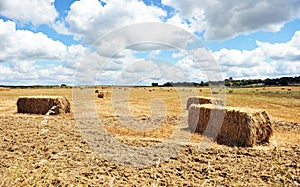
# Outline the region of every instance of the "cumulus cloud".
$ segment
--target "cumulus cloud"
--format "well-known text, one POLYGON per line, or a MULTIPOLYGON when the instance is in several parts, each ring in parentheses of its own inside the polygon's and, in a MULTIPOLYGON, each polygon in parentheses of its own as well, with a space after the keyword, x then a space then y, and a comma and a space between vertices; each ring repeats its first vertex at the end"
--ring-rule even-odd
POLYGON ((9 67, 4 65, 0 63, 0 67, 1 71, 0 76, 0 80, 3 80, 8 78, 11 79, 15 78, 13 76, 13 71, 9 67))
POLYGON ((54 1, 56 0, 1 0, 0 3, 0 15, 4 16, 18 22, 25 23, 31 23, 34 25, 45 24, 49 24, 53 22, 57 18, 58 14, 54 6, 54 1))
POLYGON ((201 32, 205 30, 205 37, 209 40, 223 40, 234 37, 239 34, 254 32, 258 30, 262 30, 274 32, 279 31, 284 25, 286 23, 296 18, 300 18, 300 4, 298 0, 291 0, 287 1, 277 0, 272 1, 264 0, 242 1, 236 1, 232 0, 226 1, 213 0, 209 1, 201 0, 188 0, 184 1, 170 0, 162 0, 162 3, 175 8, 179 13, 182 19, 188 19, 190 22, 190 27, 195 31, 201 32))
POLYGON ((162 81, 174 81, 174 82, 186 80, 189 78, 185 76, 183 68, 181 69, 173 64, 168 62, 156 59, 141 59, 131 64, 124 69, 117 80, 117 82, 130 85, 131 84, 136 84, 143 83, 147 85, 149 85, 154 81, 161 83, 166 83, 162 81))
POLYGON ((159 66, 150 60, 141 59, 131 64, 125 68, 118 78, 117 81, 119 84, 134 85, 138 84, 146 79, 152 79, 150 78, 160 77, 160 75, 159 66))
POLYGON ((92 43, 98 39, 102 36, 118 28, 136 23, 154 21, 161 22, 159 17, 166 16, 166 13, 160 8, 153 6, 146 6, 142 1, 132 0, 114 0, 108 1, 106 5, 102 6, 98 0, 82 0, 78 1, 75 1, 71 6, 65 21, 69 26, 69 31, 78 37, 84 37, 86 43, 92 43))
MULTIPOLYGON (((185 78, 186 77, 188 78, 184 81, 191 82, 199 82, 205 80, 207 81, 208 79, 204 72, 202 71, 200 66, 193 61, 192 59, 187 56, 177 61, 175 65, 182 70, 183 70, 185 78)), ((180 82, 182 82, 181 80, 180 82)))
POLYGON ((174 15, 173 16, 166 20, 166 23, 170 24, 175 25, 178 27, 180 27, 192 33, 193 33, 193 29, 191 29, 191 26, 183 20, 181 16, 178 13, 174 15))
POLYGON ((17 30, 15 22, 9 21, 4 21, 0 18, 0 63, 10 64, 7 66, 2 66, 0 75, 2 83, 13 79, 20 81, 25 80, 30 80, 30 83, 34 83, 34 79, 38 82, 39 78, 47 82, 52 81, 56 82, 68 77, 66 80, 70 80, 70 72, 74 72, 80 62, 89 50, 80 45, 76 45, 66 46, 59 41, 54 41, 46 35, 42 33, 35 33, 25 30, 17 30), (51 64, 59 63, 62 65, 50 66, 43 66, 43 68, 36 64, 38 62, 42 63, 45 62, 51 62, 51 64), (42 78, 49 74, 48 81, 42 78))
POLYGON ((118 29, 92 44, 97 47, 97 52, 103 56, 112 57, 116 53, 121 50, 128 48, 135 51, 146 51, 169 50, 178 48, 183 49, 190 47, 191 49, 193 44, 194 44, 198 41, 197 38, 190 33, 180 28, 170 25, 162 23, 142 23, 128 26, 118 29))
POLYGON ((251 50, 252 51, 243 50, 243 51, 235 49, 230 50, 226 49, 221 49, 220 51, 214 52, 214 54, 219 64, 225 67, 230 67, 237 66, 245 68, 251 68, 257 66, 262 62, 264 61, 266 57, 264 53, 259 49, 251 50))
POLYGON ((213 53, 217 61, 220 65, 226 77, 232 76, 235 77, 269 77, 291 75, 295 75, 299 74, 300 70, 300 31, 297 31, 291 39, 291 40, 285 43, 278 43, 272 44, 267 42, 263 42, 257 41, 258 48, 251 50, 222 49, 213 53))
POLYGON ((272 59, 282 61, 280 60, 289 61, 300 61, 300 31, 297 31, 289 42, 285 43, 281 43, 269 44, 271 43, 257 41, 257 44, 262 51, 272 59))
POLYGON ((64 65, 69 68, 74 69, 76 69, 83 60, 85 56, 89 53, 90 53, 90 51, 89 49, 84 47, 81 45, 70 45, 72 46, 68 46, 67 49, 66 53, 63 59, 64 65))
POLYGON ((189 77, 184 74, 184 70, 177 66, 171 63, 157 59, 151 59, 137 58, 133 57, 134 60, 129 62, 127 58, 124 57, 116 59, 112 59, 106 64, 101 63, 109 58, 104 58, 96 53, 91 53, 84 61, 79 68, 76 74, 76 84, 102 84, 125 85, 150 85, 153 81, 158 82, 161 84, 167 81, 189 81, 189 77))
POLYGON ((180 51, 178 52, 172 53, 172 58, 180 58, 185 56, 186 55, 182 52, 180 51))
POLYGON ((20 61, 25 61, 48 60, 59 60, 63 58, 66 52, 66 46, 59 41, 55 41, 51 39, 46 35, 42 33, 34 33, 30 31, 24 30, 16 30, 16 23, 9 21, 4 22, 1 18, 0 20, 0 48, 1 52, 0 57, 0 62, 2 61, 18 63, 20 61))
POLYGON ((29 64, 24 63, 25 68, 29 68, 32 70, 28 71, 21 71, 11 66, 8 66, 4 64, 0 64, 0 70, 1 68, 0 76, 0 80, 1 84, 12 85, 37 85, 44 84, 42 85, 49 84, 60 84, 62 83, 73 84, 73 79, 74 71, 62 65, 52 64, 50 64, 46 66, 42 66, 34 64, 31 64, 31 66, 25 66, 29 64))

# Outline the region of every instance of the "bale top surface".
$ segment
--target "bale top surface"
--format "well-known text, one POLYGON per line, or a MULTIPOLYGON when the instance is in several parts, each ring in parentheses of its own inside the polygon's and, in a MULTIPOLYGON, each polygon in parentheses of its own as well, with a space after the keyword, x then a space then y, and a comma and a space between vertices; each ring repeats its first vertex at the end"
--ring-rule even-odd
POLYGON ((20 96, 17 98, 41 98, 45 99, 49 98, 53 99, 57 99, 66 98, 62 96, 51 96, 41 95, 37 95, 35 96, 20 96))
POLYGON ((214 109, 223 110, 227 110, 229 112, 234 111, 238 111, 242 113, 246 113, 250 114, 263 112, 265 110, 258 109, 248 108, 244 108, 234 107, 218 105, 208 104, 192 104, 191 107, 202 108, 214 109))

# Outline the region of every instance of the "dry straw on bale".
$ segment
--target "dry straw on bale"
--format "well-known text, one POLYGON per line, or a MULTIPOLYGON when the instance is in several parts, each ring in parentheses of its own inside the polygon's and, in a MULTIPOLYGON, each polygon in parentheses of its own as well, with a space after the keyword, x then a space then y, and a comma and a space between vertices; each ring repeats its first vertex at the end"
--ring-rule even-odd
POLYGON ((17 107, 18 113, 42 114, 46 114, 52 107, 53 111, 51 114, 68 113, 70 112, 70 103, 66 97, 56 96, 22 96, 24 97, 19 97, 17 103, 17 107))
POLYGON ((1 87, 0 86, 0 91, 10 91, 10 89, 9 88, 1 87))
POLYGON ((193 104, 208 104, 223 105, 224 103, 224 101, 222 99, 209 97, 203 97, 200 96, 196 97, 189 97, 187 101, 187 109, 189 109, 189 107, 193 104))
POLYGON ((250 109, 243 109, 231 107, 222 108, 219 106, 209 104, 201 105, 192 104, 189 109, 189 117, 188 121, 190 129, 195 130, 195 132, 203 133, 207 136, 212 138, 216 137, 216 141, 221 144, 232 146, 252 147, 256 144, 261 144, 268 143, 273 131, 272 125, 270 119, 268 115, 265 111, 250 109), (224 118, 220 118, 220 116, 224 116, 224 118))

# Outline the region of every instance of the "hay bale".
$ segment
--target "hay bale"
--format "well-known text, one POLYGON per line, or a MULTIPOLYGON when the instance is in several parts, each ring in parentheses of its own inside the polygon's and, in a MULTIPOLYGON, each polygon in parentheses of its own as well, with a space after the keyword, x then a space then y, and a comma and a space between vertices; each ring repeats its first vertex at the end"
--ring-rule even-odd
POLYGON ((100 98, 104 98, 104 93, 102 92, 98 92, 98 93, 97 97, 100 98))
POLYGON ((45 115, 50 109, 54 110, 50 114, 68 113, 70 112, 70 103, 66 97, 58 96, 22 96, 18 98, 17 105, 17 109, 18 113, 42 114, 45 115))
POLYGON ((222 108, 219 106, 209 104, 201 105, 192 104, 189 109, 189 113, 188 122, 190 129, 195 130, 195 132, 203 133, 209 137, 216 137, 216 141, 221 144, 232 146, 252 147, 257 144, 261 144, 268 143, 273 131, 272 125, 270 119, 268 115, 265 111, 250 109, 243 109, 231 107, 222 108), (223 113, 224 117, 223 121, 219 121, 223 119, 215 118, 211 115, 213 111, 217 114, 223 113), (217 127, 218 124, 222 126, 221 127, 217 127))
POLYGON ((189 109, 189 107, 193 104, 208 104, 223 105, 224 103, 224 101, 222 99, 210 97, 205 97, 199 96, 197 97, 189 97, 187 101, 187 108, 185 109, 189 109))
POLYGON ((0 87, 0 91, 10 91, 10 88, 2 87, 0 87))

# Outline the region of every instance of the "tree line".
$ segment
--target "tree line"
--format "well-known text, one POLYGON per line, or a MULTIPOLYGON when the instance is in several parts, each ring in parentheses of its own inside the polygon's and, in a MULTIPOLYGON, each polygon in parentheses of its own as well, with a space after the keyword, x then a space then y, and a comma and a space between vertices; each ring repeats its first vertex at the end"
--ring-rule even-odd
MULTIPOLYGON (((294 77, 290 77, 272 78, 268 78, 263 80, 261 79, 250 79, 234 80, 231 76, 229 79, 225 79, 223 83, 225 86, 230 87, 240 87, 267 86, 281 86, 296 85, 300 85, 300 76, 296 76, 294 77)), ((200 83, 194 82, 167 82, 161 85, 157 83, 153 82, 151 85, 154 87, 196 87, 209 86, 211 82, 207 82, 201 81, 200 83)))

